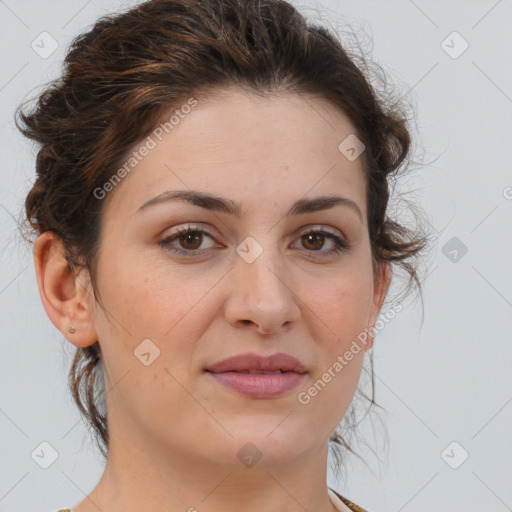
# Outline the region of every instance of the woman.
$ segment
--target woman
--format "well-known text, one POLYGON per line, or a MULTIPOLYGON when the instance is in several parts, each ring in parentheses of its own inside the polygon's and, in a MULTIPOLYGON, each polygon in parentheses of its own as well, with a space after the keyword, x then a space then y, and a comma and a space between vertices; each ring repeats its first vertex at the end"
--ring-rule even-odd
POLYGON ((19 113, 18 125, 25 135, 41 144, 36 163, 37 179, 26 200, 26 215, 37 236, 34 257, 41 300, 52 323, 78 348, 69 378, 76 403, 96 433, 107 462, 103 476, 89 495, 71 508, 73 512, 157 510, 220 511, 330 511, 364 510, 326 485, 328 447, 350 449, 337 427, 348 411, 360 377, 364 356, 374 343, 376 323, 390 285, 393 265, 402 265, 419 285, 414 262, 426 240, 387 217, 388 181, 405 163, 411 141, 403 114, 386 106, 336 39, 323 28, 311 26, 289 3, 277 0, 164 0, 145 2, 127 12, 99 20, 91 30, 76 39, 66 55, 63 77, 45 90, 32 113, 19 113))

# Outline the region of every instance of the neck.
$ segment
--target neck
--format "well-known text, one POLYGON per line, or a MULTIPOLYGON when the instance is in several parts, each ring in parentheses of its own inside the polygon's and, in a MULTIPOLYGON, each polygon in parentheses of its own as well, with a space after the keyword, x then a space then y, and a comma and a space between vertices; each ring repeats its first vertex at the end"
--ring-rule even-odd
POLYGON ((280 463, 263 453, 260 460, 251 467, 236 459, 224 464, 197 456, 176 446, 166 447, 148 444, 149 435, 143 436, 130 431, 129 437, 111 433, 106 467, 101 480, 89 496, 73 508, 73 512, 95 512, 99 509, 110 512, 133 512, 143 510, 161 510, 167 512, 224 512, 228 510, 243 510, 247 512, 302 512, 306 511, 331 512, 336 510, 328 495, 326 477, 328 446, 326 442, 313 453, 304 453, 292 460, 280 463))

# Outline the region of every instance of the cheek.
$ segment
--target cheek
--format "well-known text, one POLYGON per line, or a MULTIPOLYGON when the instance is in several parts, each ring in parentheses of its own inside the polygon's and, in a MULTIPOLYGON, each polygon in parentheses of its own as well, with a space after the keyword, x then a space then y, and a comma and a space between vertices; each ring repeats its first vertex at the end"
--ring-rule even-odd
POLYGON ((315 428, 322 429, 328 428, 334 430, 347 411, 353 398, 359 382, 365 353, 365 348, 358 338, 364 332, 367 325, 370 303, 372 299, 371 290, 371 282, 353 274, 344 278, 340 278, 334 285, 317 294, 314 304, 310 303, 316 315, 312 315, 312 325, 317 325, 317 330, 314 334, 318 347, 320 357, 306 389, 302 389, 303 394, 299 398, 299 403, 305 404, 306 410, 314 410, 315 428))
POLYGON ((190 379, 190 368, 200 339, 210 320, 212 305, 208 295, 221 276, 205 273, 191 280, 190 272, 171 271, 168 266, 153 264, 147 259, 134 260, 125 255, 121 258, 105 263, 98 275, 98 283, 107 315, 99 310, 96 320, 96 327, 111 380, 116 383, 129 371, 131 385, 127 382, 125 386, 131 386, 127 396, 132 396, 137 400, 138 394, 130 395, 131 391, 164 387, 170 395, 181 396, 182 391, 171 376, 184 383, 190 379))
POLYGON ((317 317, 316 324, 322 325, 327 334, 319 335, 317 339, 324 339, 336 349, 341 349, 366 328, 373 297, 373 283, 370 271, 358 269, 352 269, 348 271, 344 271, 329 279, 325 279, 310 288, 308 292, 310 299, 306 302, 311 312, 312 318, 317 317))
POLYGON ((116 320, 120 336, 138 339, 152 338, 162 340, 177 330, 182 329, 182 320, 195 311, 202 300, 220 278, 207 272, 199 278, 191 279, 190 272, 181 271, 176 267, 151 261, 151 257, 121 251, 117 258, 104 258, 102 267, 98 269, 98 280, 102 299, 107 311, 116 320))

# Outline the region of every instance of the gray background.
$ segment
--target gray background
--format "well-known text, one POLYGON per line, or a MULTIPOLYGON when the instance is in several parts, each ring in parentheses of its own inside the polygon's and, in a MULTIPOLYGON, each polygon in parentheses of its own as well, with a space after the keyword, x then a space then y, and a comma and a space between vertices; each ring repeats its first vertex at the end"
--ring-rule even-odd
MULTIPOLYGON (((361 506, 376 512, 512 511, 512 384, 512 341, 510 322, 512 310, 512 176, 509 152, 512 144, 512 1, 453 1, 303 1, 295 3, 306 14, 339 29, 349 22, 366 47, 373 38, 373 59, 384 66, 391 79, 415 105, 418 148, 423 150, 425 165, 402 183, 410 199, 423 207, 439 237, 424 273, 425 319, 422 326, 420 301, 405 300, 403 311, 378 334, 375 347, 376 399, 389 413, 382 416, 389 431, 389 452, 384 451, 377 431, 374 447, 382 463, 364 446, 358 448, 370 467, 349 456, 347 463, 348 479, 335 482, 330 474, 330 484, 361 506), (466 40, 470 47, 455 59, 466 40)), ((30 249, 17 239, 16 220, 33 178, 35 149, 13 128, 13 108, 59 72, 67 43, 99 17, 133 3, 102 0, 82 1, 0 1, 0 155, 0 290, 1 346, 0 429, 1 433, 0 511, 50 510, 75 504, 92 489, 103 471, 99 458, 67 390, 66 378, 73 348, 48 320, 38 294, 30 249), (59 456, 47 470, 40 467, 30 455, 43 441, 52 444, 59 456), (58 48, 49 58, 41 58, 30 45, 44 30, 58 42, 58 48)), ((374 431, 367 421, 360 430, 371 444, 374 431)))

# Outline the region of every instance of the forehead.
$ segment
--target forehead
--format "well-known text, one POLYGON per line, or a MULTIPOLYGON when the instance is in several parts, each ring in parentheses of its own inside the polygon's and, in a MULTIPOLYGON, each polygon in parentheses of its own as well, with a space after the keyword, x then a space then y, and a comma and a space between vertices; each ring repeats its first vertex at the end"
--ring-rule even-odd
POLYGON ((365 210, 365 182, 362 157, 350 161, 338 148, 348 136, 355 136, 355 129, 347 115, 328 100, 310 95, 291 93, 271 93, 263 97, 238 88, 228 88, 205 97, 197 96, 194 108, 175 107, 165 114, 149 137, 132 148, 127 156, 138 154, 137 162, 110 194, 111 208, 125 210, 128 215, 146 201, 163 192, 178 189, 190 188, 229 197, 244 204, 256 203, 261 208, 263 199, 273 204, 287 204, 309 194, 318 195, 336 191, 359 203, 361 210, 365 210))

